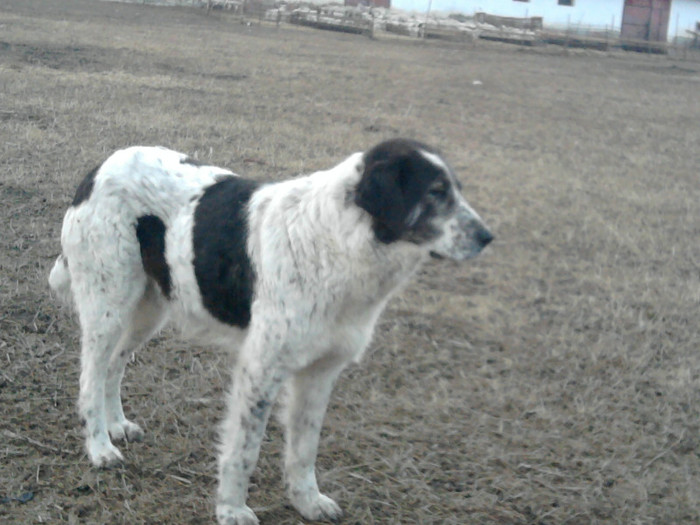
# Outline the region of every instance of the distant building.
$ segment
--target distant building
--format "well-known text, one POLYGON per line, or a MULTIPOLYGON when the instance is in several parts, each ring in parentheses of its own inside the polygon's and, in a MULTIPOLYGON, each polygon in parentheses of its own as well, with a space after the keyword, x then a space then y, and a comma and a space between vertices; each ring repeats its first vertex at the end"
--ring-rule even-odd
POLYGON ((353 6, 351 7, 359 6, 376 7, 391 8, 391 0, 345 0, 345 6, 353 6))
POLYGON ((689 38, 688 30, 695 31, 700 20, 700 0, 393 0, 393 8, 425 13, 430 6, 431 11, 459 12, 469 15, 478 12, 510 17, 542 17, 544 27, 589 30, 610 30, 621 33, 622 38, 633 40, 664 41, 689 38))

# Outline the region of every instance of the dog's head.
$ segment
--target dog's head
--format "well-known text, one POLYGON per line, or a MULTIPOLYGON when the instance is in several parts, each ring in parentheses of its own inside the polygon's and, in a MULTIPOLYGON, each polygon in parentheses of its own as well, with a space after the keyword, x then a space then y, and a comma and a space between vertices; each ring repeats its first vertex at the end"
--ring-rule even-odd
POLYGON ((433 257, 463 260, 476 256, 494 238, 476 212, 469 205, 460 192, 461 185, 448 165, 435 150, 421 143, 406 139, 392 139, 379 144, 364 154, 364 170, 355 195, 355 203, 371 215, 376 238, 382 243, 388 244, 399 241, 409 242, 424 247, 433 257))

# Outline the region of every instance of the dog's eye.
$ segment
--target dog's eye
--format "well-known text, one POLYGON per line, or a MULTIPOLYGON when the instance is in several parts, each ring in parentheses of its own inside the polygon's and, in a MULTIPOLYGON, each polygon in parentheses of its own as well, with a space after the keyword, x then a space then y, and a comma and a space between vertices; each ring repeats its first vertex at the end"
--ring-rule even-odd
POLYGON ((441 198, 446 196, 448 192, 448 185, 443 182, 439 182, 430 187, 428 192, 430 196, 441 198))

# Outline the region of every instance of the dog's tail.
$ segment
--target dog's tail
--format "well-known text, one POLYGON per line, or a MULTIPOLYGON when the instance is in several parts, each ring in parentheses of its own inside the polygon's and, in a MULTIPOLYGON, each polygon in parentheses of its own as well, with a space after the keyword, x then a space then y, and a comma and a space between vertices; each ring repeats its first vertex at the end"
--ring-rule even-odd
POLYGON ((61 302, 69 307, 72 303, 71 284, 71 277, 69 272, 67 259, 63 255, 59 255, 51 271, 48 279, 50 288, 58 297, 61 302))

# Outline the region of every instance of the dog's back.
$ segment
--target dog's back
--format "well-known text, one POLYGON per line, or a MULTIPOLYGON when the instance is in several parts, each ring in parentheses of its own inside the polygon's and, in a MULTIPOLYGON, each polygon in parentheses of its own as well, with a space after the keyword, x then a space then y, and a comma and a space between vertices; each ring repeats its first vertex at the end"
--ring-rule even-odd
POLYGON ((200 163, 181 153, 158 147, 132 147, 115 152, 101 165, 89 173, 79 185, 71 205, 65 214, 61 238, 63 253, 57 258, 49 277, 49 286, 64 303, 71 303, 72 273, 95 273, 86 265, 109 266, 118 261, 121 272, 128 268, 133 272, 147 271, 148 265, 142 263, 145 256, 152 258, 152 242, 158 234, 158 221, 166 226, 176 219, 181 210, 197 199, 205 189, 222 177, 234 176, 230 171, 200 163))

